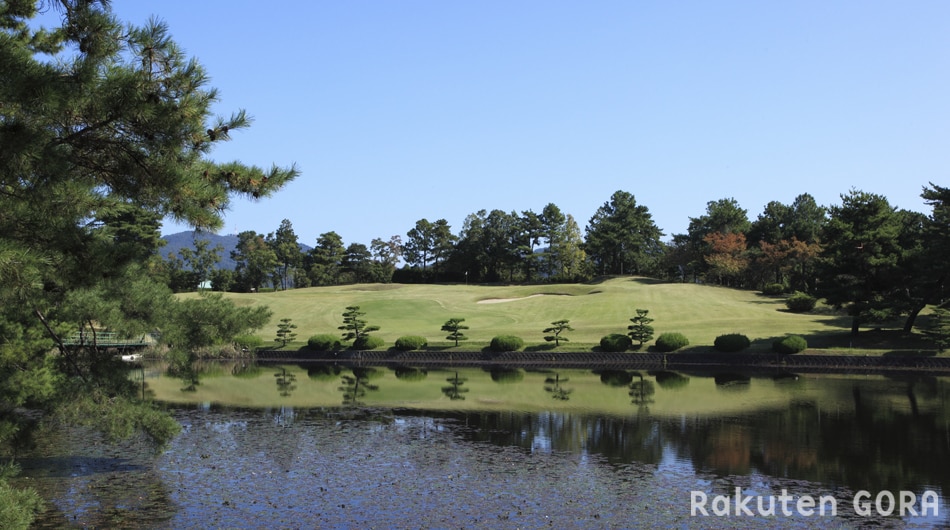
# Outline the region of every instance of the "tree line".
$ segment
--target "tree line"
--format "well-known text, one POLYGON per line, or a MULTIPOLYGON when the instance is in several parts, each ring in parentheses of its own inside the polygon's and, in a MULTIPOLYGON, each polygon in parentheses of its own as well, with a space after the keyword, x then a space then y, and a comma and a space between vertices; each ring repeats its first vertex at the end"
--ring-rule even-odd
POLYGON ((242 232, 231 258, 238 264, 235 272, 215 268, 221 249, 207 249, 207 242, 196 241, 196 250, 184 249, 179 256, 169 256, 167 275, 174 289, 194 290, 201 278, 211 280, 213 290, 251 291, 268 285, 280 289, 368 282, 579 282, 606 275, 636 274, 683 282, 698 282, 768 291, 772 293, 799 292, 819 297, 853 315, 853 328, 902 316, 909 332, 921 310, 929 304, 940 305, 947 300, 946 256, 950 255, 949 190, 933 183, 923 188, 922 196, 933 209, 931 215, 891 207, 885 196, 852 189, 841 196, 841 204, 822 207, 806 192, 788 204, 770 201, 754 221, 732 197, 709 202, 703 215, 691 217, 686 234, 675 234, 666 242, 647 208, 626 191, 617 191, 589 219, 583 235, 575 219, 552 202, 537 213, 531 210, 512 212, 482 210, 468 215, 456 234, 445 219, 420 219, 403 235, 374 239, 369 246, 356 242, 345 246, 340 235, 331 231, 320 235, 311 251, 302 252, 290 221, 285 219, 274 233, 242 232))

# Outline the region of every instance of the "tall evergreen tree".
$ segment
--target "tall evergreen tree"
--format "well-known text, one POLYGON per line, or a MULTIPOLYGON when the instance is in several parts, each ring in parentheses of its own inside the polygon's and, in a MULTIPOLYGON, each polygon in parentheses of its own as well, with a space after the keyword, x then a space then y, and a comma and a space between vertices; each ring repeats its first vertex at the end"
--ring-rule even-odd
MULTIPOLYGON (((175 431, 170 417, 134 400, 136 392, 111 354, 96 347, 67 348, 62 337, 80 325, 129 333, 161 327, 174 337, 192 303, 173 299, 168 288, 149 280, 147 264, 156 249, 158 221, 166 216, 206 231, 222 227, 221 215, 234 195, 254 199, 271 195, 298 174, 294 167, 265 170, 237 162, 215 162, 209 158, 214 147, 251 123, 244 110, 222 118, 211 114, 218 95, 203 67, 177 47, 165 24, 153 19, 143 26, 122 25, 104 1, 62 0, 55 3, 62 24, 43 30, 34 20, 43 1, 18 0, 0 3, 0 286, 0 434, 1 443, 18 429, 16 410, 27 401, 33 407, 56 408, 75 420, 118 433, 128 427, 143 427, 155 440, 165 440, 175 431), (54 359, 47 355, 52 347, 60 351, 54 359)), ((228 302, 212 301, 211 305, 240 322, 237 327, 249 328, 254 322, 228 302)), ((197 335, 177 332, 176 347, 188 351, 197 335)), ((223 329, 218 322, 213 337, 222 339, 235 328, 223 329)))
POLYGON ((552 278, 558 274, 560 267, 558 259, 560 247, 565 239, 566 221, 566 217, 555 204, 549 203, 543 209, 540 215, 541 227, 541 232, 547 247, 544 252, 543 257, 542 271, 548 278, 552 278))
POLYGON ((342 270, 342 263, 345 256, 345 248, 341 236, 334 231, 330 231, 319 235, 315 245, 308 254, 306 261, 309 276, 313 285, 321 286, 336 285, 340 283, 340 277, 342 270))
POLYGON ((291 223, 288 219, 284 219, 274 234, 268 234, 266 241, 274 252, 277 260, 278 270, 276 275, 279 281, 276 285, 285 290, 293 286, 293 270, 301 265, 303 257, 296 234, 291 223))
POLYGON ((231 258, 236 262, 236 282, 239 289, 246 292, 257 290, 263 287, 276 269, 278 263, 276 254, 271 246, 267 244, 265 238, 254 231, 245 231, 238 234, 238 242, 235 248, 231 253, 231 258))
POLYGON ((647 207, 636 203, 635 197, 628 192, 618 191, 612 195, 610 200, 599 208, 589 222, 586 232, 585 250, 589 258, 593 262, 598 273, 603 274, 643 274, 655 272, 662 248, 660 240, 663 234, 653 221, 647 207))
POLYGON ((835 307, 847 309, 852 318, 852 333, 857 334, 861 325, 886 319, 897 315, 899 311, 896 301, 900 285, 900 259, 903 253, 899 239, 902 229, 901 217, 883 196, 855 190, 842 195, 842 204, 831 207, 829 220, 822 238, 826 243, 821 257, 819 294, 835 307))

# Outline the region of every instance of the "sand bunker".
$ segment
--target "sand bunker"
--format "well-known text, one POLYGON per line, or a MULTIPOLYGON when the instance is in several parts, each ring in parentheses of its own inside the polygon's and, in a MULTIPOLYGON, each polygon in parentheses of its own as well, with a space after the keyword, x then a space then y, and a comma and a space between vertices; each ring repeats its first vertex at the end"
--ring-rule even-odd
POLYGON ((545 296, 570 296, 564 294, 544 293, 540 293, 518 298, 496 298, 486 299, 480 300, 475 303, 480 304, 490 304, 503 303, 521 300, 538 297, 545 296))

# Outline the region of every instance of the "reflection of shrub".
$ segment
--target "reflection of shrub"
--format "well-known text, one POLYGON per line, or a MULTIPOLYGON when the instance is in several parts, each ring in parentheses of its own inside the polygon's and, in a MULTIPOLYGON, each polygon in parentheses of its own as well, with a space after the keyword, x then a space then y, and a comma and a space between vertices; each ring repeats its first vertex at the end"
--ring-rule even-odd
POLYGON ((522 370, 513 368, 493 368, 490 373, 493 381, 497 383, 516 383, 522 381, 524 377, 524 373, 522 370))
POLYGON ((492 339, 490 346, 493 351, 498 352, 505 352, 516 351, 522 348, 524 344, 523 340, 519 337, 508 335, 504 335, 502 336, 497 336, 492 339))
POLYGON ((746 389, 751 380, 750 376, 744 374, 734 373, 721 373, 714 375, 714 380, 717 387, 732 387, 746 389))
POLYGON ((655 344, 658 351, 665 352, 671 352, 686 346, 690 343, 683 333, 675 332, 668 332, 660 335, 655 344))
POLYGON ((803 337, 796 335, 790 335, 773 341, 772 348, 775 353, 789 354, 794 354, 802 351, 807 348, 807 342, 803 337))
POLYGON ((404 336, 399 338, 395 342, 395 346, 397 350, 406 351, 417 350, 427 346, 427 338, 420 336, 404 336))
POLYGON ((341 344, 339 339, 336 336, 328 334, 320 334, 312 336, 308 340, 308 347, 313 350, 320 351, 329 351, 339 349, 341 344))
POLYGON ((336 380, 341 372, 340 367, 336 366, 318 365, 320 366, 309 366, 307 370, 308 376, 311 379, 325 381, 336 380))
POLYGON ((251 379, 257 377, 263 373, 263 369, 255 363, 237 363, 232 370, 232 375, 239 378, 251 379))
POLYGON ((788 298, 785 303, 788 309, 793 312, 807 312, 813 310, 817 302, 817 299, 805 293, 800 292, 796 292, 788 298))
POLYGON ((655 374, 656 381, 659 386, 665 389, 677 389, 685 387, 689 382, 689 378, 679 373, 667 371, 662 371, 655 374))
POLYGON ((352 349, 361 350, 370 350, 382 347, 385 345, 385 341, 381 338, 375 336, 365 335, 361 335, 360 337, 354 340, 352 349))
POLYGON ((405 381, 419 381, 425 379, 427 376, 427 370, 417 368, 400 366, 395 368, 395 374, 398 379, 405 381))
POLYGON ((616 387, 626 386, 631 383, 633 376, 630 372, 619 370, 605 370, 600 373, 600 378, 602 383, 609 386, 616 387))
POLYGON ((602 337, 600 344, 601 349, 608 352, 623 352, 630 348, 632 344, 632 340, 628 335, 615 333, 602 337))
POLYGON ((751 343, 746 335, 735 333, 718 336, 714 342, 715 349, 721 352, 737 352, 749 347, 751 343))
POLYGON ((384 376, 384 372, 382 370, 372 367, 355 367, 351 370, 356 377, 361 379, 372 380, 380 378, 384 376))
POLYGON ((761 291, 763 295, 779 295, 785 293, 785 286, 780 283, 771 283, 764 286, 761 291))

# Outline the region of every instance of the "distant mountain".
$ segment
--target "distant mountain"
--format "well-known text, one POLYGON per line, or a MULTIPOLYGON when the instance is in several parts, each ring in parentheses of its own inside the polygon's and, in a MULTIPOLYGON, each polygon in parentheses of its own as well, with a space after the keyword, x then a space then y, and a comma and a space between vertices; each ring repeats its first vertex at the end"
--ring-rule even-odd
MULTIPOLYGON (((230 258, 230 253, 235 249, 238 242, 238 235, 220 235, 203 232, 197 234, 198 239, 205 241, 210 241, 210 248, 214 248, 217 244, 221 246, 225 249, 219 254, 221 258, 217 268, 222 269, 234 270, 236 265, 234 261, 230 258)), ((168 254, 173 254, 177 256, 180 250, 184 248, 195 249, 195 244, 196 232, 192 231, 186 231, 161 237, 167 242, 159 251, 161 255, 164 259, 168 259, 168 254)))
MULTIPOLYGON (((238 242, 238 235, 220 235, 202 232, 196 236, 201 240, 210 242, 210 248, 220 245, 224 249, 219 255, 221 259, 216 268, 234 270, 237 264, 230 257, 231 252, 235 249, 238 242)), ((177 256, 179 251, 183 248, 195 249, 196 231, 186 231, 161 237, 167 242, 159 251, 162 258, 167 259, 170 253, 177 256)), ((309 252, 312 247, 300 244, 301 252, 309 252)))

